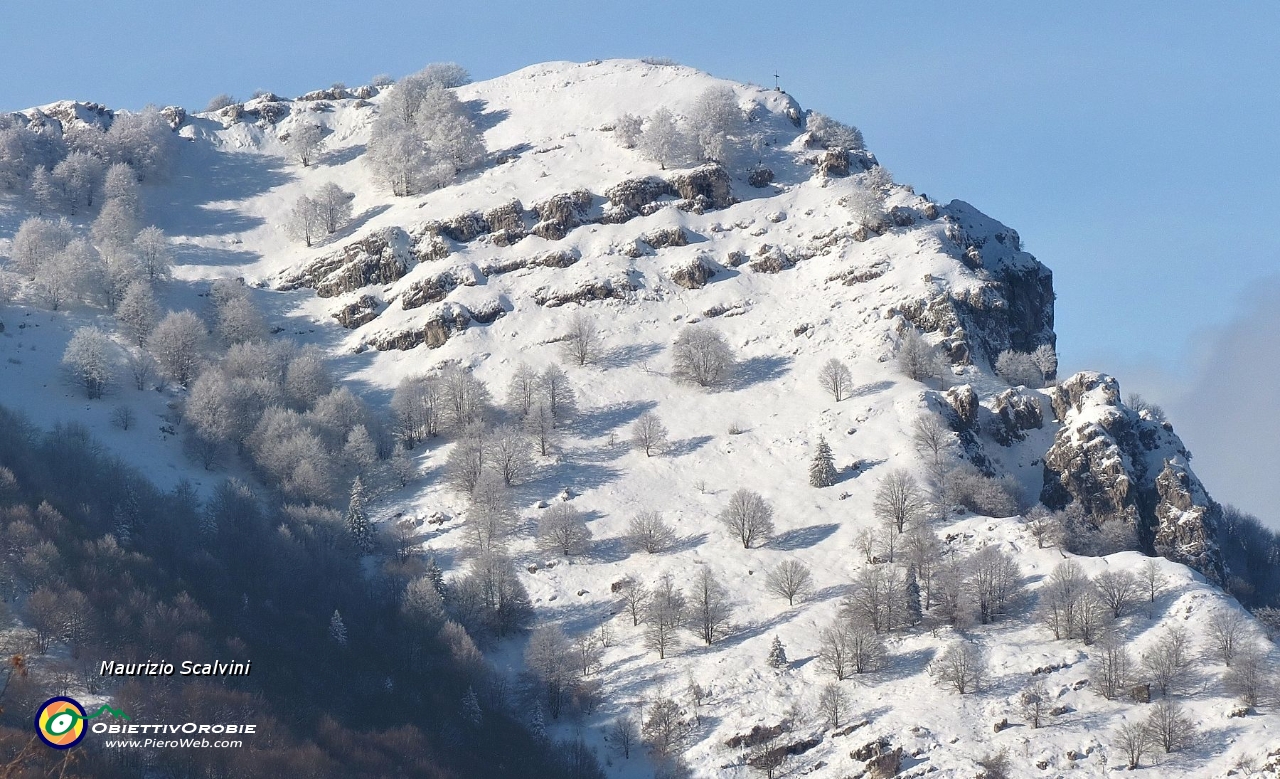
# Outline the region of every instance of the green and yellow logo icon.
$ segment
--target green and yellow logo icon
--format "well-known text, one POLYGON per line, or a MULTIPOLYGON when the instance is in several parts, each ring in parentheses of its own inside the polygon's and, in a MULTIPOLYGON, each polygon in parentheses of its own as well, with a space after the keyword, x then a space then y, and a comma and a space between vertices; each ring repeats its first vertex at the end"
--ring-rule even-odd
POLYGON ((42 741, 52 748, 59 749, 68 749, 81 741, 85 737, 87 716, 84 709, 76 700, 66 697, 56 697, 48 700, 38 709, 35 719, 35 728, 42 741))
POLYGON ((49 698, 38 710, 34 722, 37 733, 44 743, 55 749, 68 749, 81 741, 87 732, 86 721, 106 712, 123 719, 129 719, 128 714, 104 704, 93 714, 88 714, 78 701, 68 697, 60 697, 49 698))

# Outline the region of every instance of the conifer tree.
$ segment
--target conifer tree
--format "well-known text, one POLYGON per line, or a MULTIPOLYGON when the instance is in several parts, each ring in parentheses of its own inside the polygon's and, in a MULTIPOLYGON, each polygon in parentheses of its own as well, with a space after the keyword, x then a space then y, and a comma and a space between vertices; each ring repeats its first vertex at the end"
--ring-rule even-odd
POLYGON ((767 664, 773 668, 780 668, 786 666, 789 662, 786 655, 784 646, 778 637, 774 636, 767 659, 767 664))
POLYGON ((838 475, 834 465, 834 458, 830 447, 823 436, 820 435, 816 455, 810 466, 809 473, 811 486, 820 488, 835 485, 838 475))
POLYGON ((364 487, 361 479, 357 476, 353 483, 346 521, 348 531, 353 541, 361 552, 366 554, 372 552, 374 542, 372 527, 367 516, 364 504, 364 487))
POLYGON ((478 699, 473 687, 469 685, 462 702, 462 715, 466 720, 474 725, 480 725, 482 720, 482 713, 478 699))
POLYGON ((535 703, 530 722, 529 730, 538 740, 542 740, 546 738, 546 733, 545 720, 542 707, 540 703, 535 703))
POLYGON ((429 555, 426 561, 425 575, 440 595, 444 598, 446 591, 446 586, 444 580, 443 573, 434 555, 429 555))
POLYGON ((907 570, 905 586, 905 598, 906 620, 909 625, 917 625, 923 617, 918 579, 915 565, 910 565, 907 570))
POLYGON ((347 643, 347 631, 344 623, 338 610, 336 608, 330 620, 329 629, 329 637, 340 647, 346 647, 347 643))

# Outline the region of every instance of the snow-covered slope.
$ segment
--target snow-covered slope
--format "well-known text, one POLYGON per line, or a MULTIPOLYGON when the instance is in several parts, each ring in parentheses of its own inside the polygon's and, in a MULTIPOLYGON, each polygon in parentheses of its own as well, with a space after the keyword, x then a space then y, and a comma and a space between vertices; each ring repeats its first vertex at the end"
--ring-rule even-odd
MULTIPOLYGON (((559 342, 576 311, 593 315, 604 337, 604 357, 591 366, 566 365, 582 411, 554 456, 539 459, 537 477, 515 489, 523 530, 511 547, 540 620, 559 623, 571 636, 610 623, 615 639, 603 658, 601 707, 564 725, 611 754, 603 734, 612 718, 665 694, 683 701, 689 679, 710 690, 688 755, 698 777, 747 777, 742 750, 725 745, 733 736, 793 719, 792 743, 819 740, 786 764, 795 775, 852 777, 867 763, 851 754, 881 738, 905 751, 905 775, 973 776, 980 758, 1007 749, 1015 776, 1094 775, 1124 765, 1109 733, 1145 713, 1140 704, 1103 700, 1084 683, 1093 648, 1053 638, 1024 612, 964 634, 990 652, 992 680, 982 694, 959 696, 937 687, 926 670, 930 659, 960 634, 945 626, 906 630, 890 637, 891 664, 864 682, 843 682, 862 727, 838 737, 822 727, 814 711, 819 688, 831 679, 816 659, 819 630, 832 620, 863 561, 854 541, 874 525, 872 497, 880 476, 896 467, 925 474, 908 432, 922 411, 944 412, 974 461, 1017 479, 1028 503, 1084 499, 1106 474, 1152 493, 1130 519, 1159 541, 1161 517, 1196 524, 1210 502, 1193 475, 1177 517, 1155 482, 1164 461, 1133 471, 1145 421, 1120 407, 1117 394, 1083 398, 1110 378, 1074 377, 1058 389, 1011 391, 990 369, 999 352, 1054 343, 1052 275, 1023 249, 1017 233, 962 202, 938 204, 900 184, 887 195, 891 219, 880 232, 857 227, 843 201, 877 162, 869 153, 849 154, 848 170, 807 142, 802 106, 786 93, 722 81, 684 67, 613 61, 543 64, 457 89, 476 117, 494 161, 427 195, 395 199, 371 177, 362 155, 384 93, 292 101, 262 98, 216 113, 177 116, 183 145, 170 181, 145 188, 147 214, 179 243, 179 266, 169 305, 198 307, 208 279, 243 276, 274 326, 328 350, 338 371, 374 406, 383 408, 399 380, 455 361, 471 368, 499 398, 521 362, 539 369, 563 360, 559 342), (611 127, 622 113, 685 112, 708 86, 731 85, 764 143, 746 160, 673 172, 620 146, 611 127), (709 647, 688 636, 665 660, 646 650, 610 586, 630 575, 651 582, 666 572, 687 584, 705 566, 730 588, 733 630, 709 647), (741 361, 734 383, 712 393, 671 379, 669 349, 681 328, 700 321, 723 333, 741 361), (285 235, 283 217, 296 198, 330 180, 355 193, 353 225, 309 250, 285 235), (592 553, 560 561, 536 550, 531 530, 546 501, 568 499, 591 519, 592 553), (758 490, 776 509, 777 537, 746 551, 715 520, 732 491, 758 490), (893 357, 905 333, 917 327, 953 362, 946 394, 904 377, 893 357), (621 536, 640 510, 657 510, 674 523, 681 538, 674 551, 656 556, 627 552, 621 536), (815 597, 791 607, 765 591, 764 573, 784 559, 799 559, 814 571, 815 597), (1038 668, 1060 713, 1047 727, 992 730, 997 721, 1022 722, 1015 702, 1038 668), (320 122, 329 133, 319 163, 305 168, 284 160, 280 137, 299 122, 320 122), (626 446, 631 422, 650 410, 670 428, 671 448, 654 458, 626 446), (806 469, 820 435, 832 444, 842 480, 826 489, 810 488, 806 469), (851 397, 837 403, 817 385, 819 367, 833 357, 849 363, 855 380, 851 397), (781 639, 792 662, 779 670, 764 662, 774 636, 781 639), (750 173, 764 167, 773 181, 752 187, 750 173), (1105 421, 1123 414, 1124 431, 1105 421)), ((56 362, 71 328, 98 316, 88 311, 51 314, 20 306, 6 312, 1 402, 34 411, 37 421, 84 419, 127 459, 213 482, 184 460, 176 437, 156 432, 166 397, 132 398, 147 411, 137 437, 108 429, 107 411, 58 383, 56 362)), ((1236 718, 1217 665, 1204 664, 1201 691, 1185 700, 1205 738, 1158 769, 1171 776, 1218 776, 1280 750, 1274 713, 1236 718)), ((444 515, 421 541, 459 574, 467 569, 460 519, 467 503, 441 478, 450 443, 416 449, 423 476, 378 506, 381 517, 444 515)), ((1170 587, 1154 604, 1122 619, 1121 630, 1139 652, 1172 624, 1200 625, 1214 608, 1239 608, 1199 572, 1162 560, 1170 587)), ((990 544, 1012 553, 1034 591, 1064 555, 1038 546, 1021 519, 958 515, 935 527, 950 548, 966 552, 990 544)), ((1145 557, 1129 552, 1079 560, 1087 572, 1139 569, 1145 557)), ((612 758, 613 776, 648 776, 653 768, 636 754, 612 758)), ((492 650, 499 666, 518 672, 521 643, 510 640, 492 650)), ((13 203, 0 204, 0 234, 10 236, 24 213, 13 203)), ((1145 452, 1174 455, 1182 448, 1170 429, 1145 452)), ((1189 552, 1178 557, 1215 576, 1212 566, 1189 552)))

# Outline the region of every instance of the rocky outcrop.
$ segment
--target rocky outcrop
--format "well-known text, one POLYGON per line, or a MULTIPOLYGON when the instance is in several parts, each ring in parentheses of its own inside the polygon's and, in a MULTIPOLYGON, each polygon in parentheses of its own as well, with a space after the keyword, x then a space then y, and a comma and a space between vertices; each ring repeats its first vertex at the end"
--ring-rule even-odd
POLYGON ((841 177, 848 176, 850 171, 850 162, 848 152, 844 149, 839 148, 825 151, 819 155, 816 161, 816 169, 818 174, 825 177, 841 177))
POLYGON ((965 429, 972 429, 976 426, 978 418, 979 399, 973 387, 967 383, 948 389, 944 394, 944 399, 955 413, 961 427, 965 429))
POLYGON ((753 272, 768 274, 774 274, 793 267, 795 263, 782 248, 771 244, 764 244, 758 248, 755 259, 750 262, 748 266, 753 272))
POLYGON ((755 188, 763 188, 767 186, 774 180, 775 176, 774 172, 769 168, 761 166, 752 170, 748 176, 748 184, 755 188))
POLYGON ((487 224, 494 244, 500 246, 509 246, 526 237, 526 228, 524 222, 524 209, 519 200, 513 200, 484 213, 484 220, 487 224))
POLYGON ((586 190, 577 190, 572 192, 558 194, 533 205, 532 209, 538 221, 531 230, 532 233, 548 240, 559 240, 565 237, 569 231, 583 223, 594 196, 586 190))
POLYGON ((441 301, 453 290, 463 283, 456 272, 452 270, 447 270, 440 273, 413 282, 409 287, 400 297, 401 307, 407 311, 424 305, 441 301))
POLYGON ((348 329, 355 329, 373 320, 377 317, 379 305, 377 299, 370 295, 362 295, 356 300, 343 306, 333 313, 333 317, 344 327, 348 329))
POLYGON ((709 259, 700 255, 692 260, 675 266, 668 271, 669 276, 674 283, 686 289, 698 289, 704 287, 709 279, 714 276, 717 270, 714 264, 709 259))
POLYGON ((656 229, 643 235, 642 240, 654 249, 685 246, 689 244, 689 236, 682 227, 670 227, 656 229))
POLYGON ((708 209, 718 209, 725 208, 736 202, 731 190, 731 178, 725 169, 716 163, 699 166, 691 171, 676 173, 670 176, 668 182, 678 196, 686 200, 705 199, 708 209))
POLYGON ((1227 581, 1216 539, 1223 525, 1221 507, 1208 496, 1200 482, 1181 459, 1176 457, 1165 461, 1164 466, 1155 480, 1157 501, 1155 508, 1156 531, 1154 541, 1156 551, 1164 557, 1187 565, 1206 574, 1212 580, 1220 583, 1227 581))
POLYGON ((402 278, 412 266, 414 259, 409 236, 403 229, 395 227, 381 229, 361 239, 348 244, 335 253, 319 259, 281 282, 278 288, 288 290, 304 287, 314 288, 320 297, 334 297, 373 284, 387 284, 402 278))
POLYGON ((1215 539, 1222 512, 1187 466, 1189 454, 1168 423, 1135 412, 1121 403, 1119 384, 1114 378, 1094 371, 1075 374, 1049 391, 1050 406, 1062 426, 1044 460, 1044 483, 1040 500, 1052 509, 1061 509, 1076 503, 1096 528, 1106 521, 1120 519, 1131 524, 1144 551, 1155 552, 1191 566, 1218 583, 1225 575, 1215 539))
POLYGON ((651 176, 625 180, 605 190, 604 197, 616 208, 624 208, 636 213, 646 206, 656 201, 664 195, 674 195, 675 191, 667 181, 651 176))
POLYGON ((630 282, 623 280, 604 279, 588 281, 570 290, 540 289, 535 292, 534 298, 538 305, 546 307, 557 307, 572 302, 583 302, 616 298, 623 298, 634 289, 630 282))
POLYGON ((991 433, 997 442, 1006 445, 1026 439, 1025 431, 1043 427, 1043 413, 1038 395, 1011 388, 999 394, 993 399, 991 409, 995 420, 991 433))
POLYGON ((471 312, 464 306, 452 303, 444 303, 426 319, 422 325, 413 329, 397 331, 393 333, 381 333, 372 337, 367 343, 380 351, 411 349, 424 344, 429 348, 439 348, 454 334, 465 330, 472 320, 471 312))

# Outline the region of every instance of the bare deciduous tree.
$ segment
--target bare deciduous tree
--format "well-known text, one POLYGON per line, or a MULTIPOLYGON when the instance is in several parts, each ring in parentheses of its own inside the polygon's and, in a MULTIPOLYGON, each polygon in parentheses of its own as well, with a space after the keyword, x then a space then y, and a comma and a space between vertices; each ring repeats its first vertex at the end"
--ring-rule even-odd
POLYGON ((633 549, 651 554, 656 554, 667 550, 674 544, 676 536, 674 529, 666 522, 658 512, 652 511, 645 511, 638 514, 629 522, 627 536, 628 545, 633 549))
POLYGON ((1167 580, 1160 568, 1160 563, 1153 559, 1147 559, 1140 570, 1139 577, 1149 598, 1149 603, 1154 603, 1156 598, 1164 589, 1167 580))
POLYGON ((841 724, 846 718, 851 708, 851 704, 848 696, 838 683, 826 683, 820 691, 818 699, 818 709, 826 726, 832 729, 839 728, 841 724))
POLYGON ((1140 767, 1142 758, 1152 746, 1152 735, 1146 723, 1132 722, 1124 722, 1112 732, 1113 743, 1123 752, 1126 757, 1128 770, 1133 770, 1140 767))
POLYGON ((833 396, 835 401, 839 402, 848 397, 852 389, 852 373, 846 364, 835 358, 830 358, 820 369, 818 377, 819 384, 822 389, 833 396))
POLYGON ((965 641, 958 641, 949 646, 941 655, 930 663, 930 671, 938 682, 953 689, 961 695, 981 689, 987 671, 985 654, 979 646, 965 641))
POLYGON ((586 365, 594 362, 600 358, 603 350, 603 340, 598 328, 594 319, 582 312, 576 312, 570 321, 567 334, 562 338, 561 343, 566 356, 578 365, 586 365))
POLYGON ((663 757, 676 754, 682 751, 693 731, 693 724, 685 716, 678 703, 669 698, 658 698, 647 706, 648 713, 643 726, 643 736, 650 749, 658 756, 663 757))
POLYGON ((779 597, 788 599, 788 605, 794 605, 797 599, 803 600, 812 590, 812 575, 810 569, 798 560, 788 558, 769 571, 766 578, 766 588, 773 594, 779 597))
POLYGON ((314 160, 324 142, 322 128, 316 124, 304 123, 294 127, 289 132, 285 142, 291 156, 306 167, 314 160))
POLYGON ((1215 660, 1231 666, 1242 642, 1247 640, 1249 629, 1248 620, 1242 612, 1228 606, 1220 606, 1211 615, 1207 624, 1207 636, 1211 653, 1215 660))
POLYGON ((627 577, 619 582, 617 591, 621 594, 625 608, 633 620, 633 626, 638 626, 644 617, 651 593, 639 580, 633 577, 627 577))
POLYGON ((651 412, 644 412, 633 424, 631 429, 633 446, 643 451, 647 457, 666 448, 668 439, 668 431, 657 416, 651 412))
POLYGON ((919 518, 923 512, 926 504, 915 478, 904 470, 893 470, 881 480, 876 492, 873 507, 878 519, 890 526, 898 533, 904 532, 907 526, 919 518))
POLYGON ((608 740, 612 748, 624 759, 629 759, 632 751, 639 740, 639 727, 634 716, 629 713, 624 713, 615 718, 608 731, 608 740))
POLYGON ((1040 728, 1044 719, 1048 713, 1052 699, 1046 686, 1042 680, 1037 679, 1030 684, 1019 696, 1018 702, 1022 715, 1033 729, 1040 728))
POLYGON ((1120 637, 1113 633, 1108 633, 1097 644, 1097 652, 1090 669, 1091 685, 1094 691, 1108 700, 1113 700, 1128 690, 1133 680, 1134 664, 1132 657, 1120 637))
POLYGON ((644 640, 646 647, 657 652, 661 660, 677 644, 677 628, 683 623, 686 611, 686 600, 684 595, 676 585, 673 578, 668 574, 661 577, 658 583, 650 593, 644 611, 644 621, 645 625, 644 640))
POLYGON ((538 538, 539 546, 546 551, 557 553, 567 556, 585 553, 593 536, 578 510, 569 503, 559 502, 547 509, 538 521, 538 538))
POLYGON ((973 553, 968 562, 968 583, 980 622, 987 624, 1008 613, 1023 591, 1023 587, 1018 565, 1012 556, 994 546, 986 546, 973 553))
POLYGON ((688 596, 688 627, 709 646, 727 630, 731 612, 727 592, 704 565, 695 578, 688 596))
POLYGON ((1191 655, 1189 637, 1185 628, 1175 625, 1167 628, 1154 645, 1143 655, 1142 666, 1153 684, 1158 687, 1162 695, 1166 696, 1179 691, 1186 687, 1192 674, 1193 659, 1191 655))
POLYGON ((1153 706, 1145 722, 1146 727, 1156 745, 1160 747, 1167 754, 1178 751, 1189 746, 1196 736, 1195 722, 1184 712, 1178 703, 1168 700, 1162 700, 1153 706))
POLYGON ((746 489, 739 489, 731 495, 729 503, 719 516, 721 522, 736 539, 740 540, 745 549, 750 549, 755 543, 766 540, 772 535, 774 527, 772 522, 773 510, 760 494, 746 489))
POLYGON ((732 350, 719 332, 706 325, 689 325, 682 330, 673 347, 673 373, 676 377, 703 387, 716 387, 724 385, 732 378, 736 365, 732 350))
POLYGON ((905 333, 899 346, 897 356, 899 366, 905 375, 914 380, 936 379, 944 377, 945 363, 935 346, 928 343, 918 331, 912 328, 905 333))

